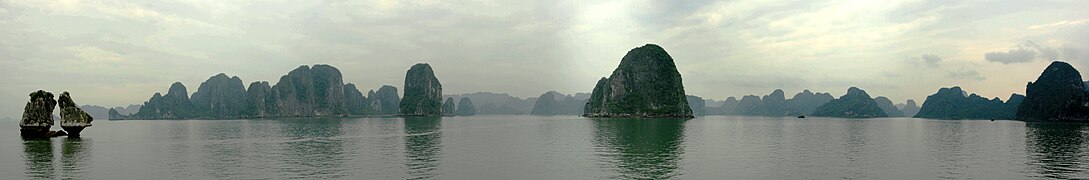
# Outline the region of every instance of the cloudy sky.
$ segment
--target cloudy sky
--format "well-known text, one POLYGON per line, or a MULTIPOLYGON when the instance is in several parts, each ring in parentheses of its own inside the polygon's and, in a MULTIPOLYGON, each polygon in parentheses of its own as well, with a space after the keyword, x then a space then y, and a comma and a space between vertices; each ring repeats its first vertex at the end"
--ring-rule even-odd
POLYGON ((684 78, 687 93, 715 99, 752 94, 767 94, 775 89, 784 89, 790 95, 805 89, 841 95, 852 85, 899 102, 910 98, 920 102, 939 88, 956 85, 988 97, 1007 97, 1012 93, 1023 93, 1025 83, 1034 80, 1052 59, 1065 60, 1084 70, 1089 66, 1089 0, 1054 1, 925 0, 783 1, 748 0, 726 1, 530 1, 452 0, 430 1, 274 1, 192 0, 99 1, 89 0, 0 0, 0 117, 18 118, 30 92, 39 89, 57 92, 70 91, 78 103, 117 106, 143 103, 155 92, 164 92, 172 82, 184 82, 192 93, 203 80, 222 71, 247 81, 272 81, 299 65, 330 64, 342 70, 346 82, 359 85, 361 89, 375 89, 384 83, 401 87, 405 71, 416 62, 430 62, 444 85, 444 93, 503 92, 522 97, 536 96, 550 89, 568 93, 591 91, 596 81, 612 71, 627 50, 648 43, 660 44, 673 56, 684 78))

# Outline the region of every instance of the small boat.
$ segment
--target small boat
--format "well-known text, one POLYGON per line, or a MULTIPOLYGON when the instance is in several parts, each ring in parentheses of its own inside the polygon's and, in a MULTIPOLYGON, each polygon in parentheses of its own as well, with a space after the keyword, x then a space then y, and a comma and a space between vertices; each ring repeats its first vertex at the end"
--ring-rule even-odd
POLYGON ((801 116, 797 116, 797 118, 805 118, 807 117, 803 115, 801 116))

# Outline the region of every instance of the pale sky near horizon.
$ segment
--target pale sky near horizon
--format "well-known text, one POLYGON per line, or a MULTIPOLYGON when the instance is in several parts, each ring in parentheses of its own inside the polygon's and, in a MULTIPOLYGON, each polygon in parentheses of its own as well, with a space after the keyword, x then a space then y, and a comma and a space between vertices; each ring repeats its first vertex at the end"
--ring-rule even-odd
POLYGON ((524 98, 535 97, 551 89, 565 93, 589 92, 600 77, 609 75, 629 49, 649 43, 662 45, 675 60, 682 75, 687 93, 718 100, 731 96, 765 95, 776 89, 784 89, 789 97, 804 89, 841 95, 851 86, 860 87, 873 96, 885 96, 900 104, 908 98, 920 102, 941 87, 958 86, 984 96, 1006 99, 1012 93, 1023 93, 1027 81, 1034 81, 1051 60, 1062 59, 1083 70, 1089 69, 1089 1, 937 0, 820 0, 774 1, 752 0, 722 1, 489 1, 401 1, 379 0, 353 1, 276 1, 196 0, 99 1, 89 0, 0 0, 0 101, 0 118, 19 118, 30 92, 40 89, 55 92, 70 91, 77 103, 111 107, 142 103, 156 92, 165 92, 172 82, 183 82, 192 94, 205 79, 221 72, 242 78, 246 85, 254 81, 274 81, 299 65, 330 64, 342 71, 346 83, 355 83, 363 92, 386 84, 402 87, 405 71, 416 62, 430 62, 444 86, 444 95, 483 91, 505 93, 524 98))

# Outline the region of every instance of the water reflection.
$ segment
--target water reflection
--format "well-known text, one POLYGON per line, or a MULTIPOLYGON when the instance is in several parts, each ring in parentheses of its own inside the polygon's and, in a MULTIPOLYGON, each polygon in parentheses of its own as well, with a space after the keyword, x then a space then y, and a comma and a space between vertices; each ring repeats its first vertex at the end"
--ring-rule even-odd
POLYGON ((77 179, 85 176, 87 169, 85 168, 90 167, 91 150, 92 145, 90 139, 82 139, 77 137, 75 138, 65 138, 61 141, 62 145, 61 150, 61 167, 64 179, 77 179))
POLYGON ((408 168, 411 179, 430 179, 435 177, 435 171, 438 166, 441 153, 442 144, 441 117, 406 117, 404 120, 404 130, 407 135, 405 138, 405 149, 407 158, 406 165, 408 168))
POLYGON ((1029 163, 1033 168, 1038 173, 1048 178, 1068 179, 1073 178, 1085 178, 1084 173, 1087 167, 1081 162, 1086 162, 1085 158, 1084 149, 1086 139, 1085 134, 1086 126, 1079 124, 1053 123, 1026 123, 1026 139, 1027 149, 1029 150, 1031 159, 1029 163), (1080 177, 1072 177, 1081 174, 1080 177))
POLYGON ((618 177, 609 177, 617 179, 667 179, 674 178, 681 174, 678 171, 680 161, 684 152, 682 144, 684 140, 684 119, 591 119, 594 125, 593 134, 593 143, 598 156, 603 158, 602 167, 619 173, 618 177))
POLYGON ((26 174, 29 179, 54 179, 55 174, 54 163, 54 156, 53 145, 51 139, 28 139, 23 141, 24 151, 24 155, 26 166, 26 174))
POLYGON ((290 173, 287 177, 309 178, 320 179, 342 178, 347 167, 343 165, 347 160, 344 144, 344 139, 337 137, 342 135, 342 125, 346 119, 336 118, 317 118, 315 119, 305 119, 293 121, 288 126, 284 126, 281 133, 293 138, 295 138, 283 144, 285 153, 283 158, 285 165, 283 165, 285 173, 290 173))

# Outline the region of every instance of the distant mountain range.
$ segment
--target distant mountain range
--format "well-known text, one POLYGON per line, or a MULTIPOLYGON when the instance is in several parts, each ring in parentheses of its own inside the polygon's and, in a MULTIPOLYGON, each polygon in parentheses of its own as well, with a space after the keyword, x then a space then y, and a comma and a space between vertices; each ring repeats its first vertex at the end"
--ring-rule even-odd
MULTIPOLYGON (((729 97, 724 100, 708 99, 693 95, 685 95, 686 104, 695 115, 809 116, 856 117, 909 117, 939 119, 1012 119, 1058 121, 1089 121, 1089 81, 1084 81, 1077 70, 1065 62, 1057 61, 1046 68, 1037 81, 1027 84, 1027 95, 1013 94, 1005 101, 999 98, 988 98, 973 94, 955 86, 940 89, 920 104, 910 99, 902 103, 895 103, 883 96, 870 97, 865 91, 852 87, 844 96, 837 98, 828 93, 803 91, 787 99, 784 91, 777 89, 764 96, 746 95, 741 98, 729 97)), ((278 83, 270 86, 268 82, 252 82, 247 89, 239 78, 217 73, 201 84, 191 97, 182 83, 173 83, 166 94, 156 93, 144 104, 110 108, 93 105, 84 105, 79 107, 97 119, 168 119, 213 118, 298 117, 353 115, 398 115, 398 104, 401 100, 396 87, 387 85, 364 94, 353 84, 343 84, 339 70, 329 65, 316 65, 312 67, 302 66, 283 76, 278 83)), ((503 93, 485 92, 441 95, 442 100, 447 100, 447 111, 458 111, 455 104, 472 106, 476 112, 463 114, 546 115, 585 115, 586 106, 592 98, 592 93, 565 94, 549 90, 538 97, 524 99, 503 93), (469 99, 464 103, 457 103, 463 99, 469 99)))
POLYGON ((522 98, 515 97, 505 93, 481 92, 462 94, 450 95, 443 95, 444 99, 448 98, 459 99, 465 97, 469 98, 476 107, 477 113, 478 114, 509 115, 521 115, 530 114, 537 99, 537 98, 522 99, 522 98))

